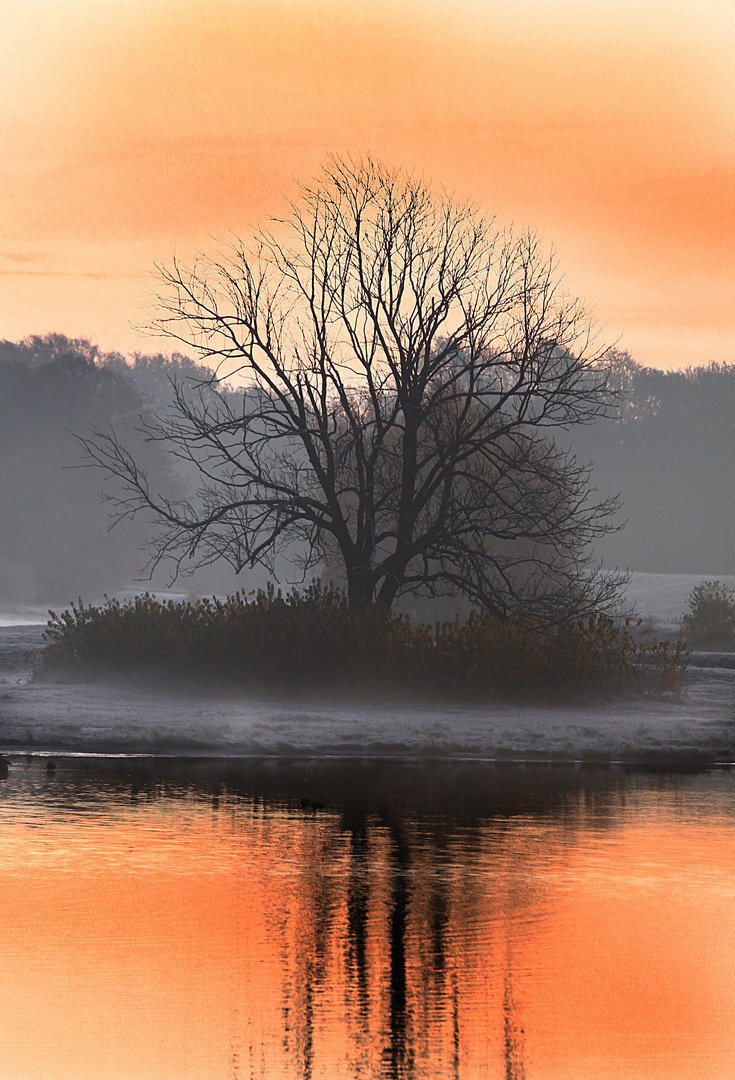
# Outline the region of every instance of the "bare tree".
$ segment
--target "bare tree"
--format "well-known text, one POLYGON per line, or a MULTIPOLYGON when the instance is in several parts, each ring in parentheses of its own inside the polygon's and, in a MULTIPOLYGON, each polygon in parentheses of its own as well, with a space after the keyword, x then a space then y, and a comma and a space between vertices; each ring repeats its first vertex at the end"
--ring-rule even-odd
POLYGON ((516 237, 417 180, 367 159, 356 164, 334 159, 314 186, 304 188, 289 217, 259 235, 250 250, 235 244, 226 260, 164 270, 161 326, 217 370, 216 378, 192 390, 177 386, 174 409, 151 425, 147 434, 196 466, 201 482, 195 499, 175 503, 156 493, 113 433, 97 433, 85 443, 93 461, 123 483, 116 505, 119 517, 152 510, 161 526, 151 545, 152 565, 170 557, 176 566, 225 559, 237 570, 260 563, 269 567, 285 548, 297 553, 305 574, 325 560, 339 563, 351 603, 377 602, 388 607, 401 593, 460 594, 501 617, 521 611, 552 619, 598 610, 613 600, 617 584, 589 564, 590 541, 610 529, 615 500, 594 502, 587 469, 556 445, 554 433, 613 412, 600 352, 595 354, 584 313, 559 287, 553 257, 545 257, 531 233, 516 237), (245 381, 246 394, 234 398, 217 382, 235 376, 245 381))

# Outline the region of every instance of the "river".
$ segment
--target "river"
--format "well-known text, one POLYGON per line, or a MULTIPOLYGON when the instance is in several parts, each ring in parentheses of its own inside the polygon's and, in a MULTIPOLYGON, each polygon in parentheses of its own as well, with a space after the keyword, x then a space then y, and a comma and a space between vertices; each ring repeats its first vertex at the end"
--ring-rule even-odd
POLYGON ((3 941, 0 993, 1 1074, 13 1080, 296 1078, 490 1078, 552 1080, 728 1078, 735 1076, 735 770, 724 766, 689 772, 642 771, 617 765, 542 764, 294 757, 241 759, 57 754, 55 771, 47 770, 48 756, 18 750, 0 787, 0 923, 3 941))

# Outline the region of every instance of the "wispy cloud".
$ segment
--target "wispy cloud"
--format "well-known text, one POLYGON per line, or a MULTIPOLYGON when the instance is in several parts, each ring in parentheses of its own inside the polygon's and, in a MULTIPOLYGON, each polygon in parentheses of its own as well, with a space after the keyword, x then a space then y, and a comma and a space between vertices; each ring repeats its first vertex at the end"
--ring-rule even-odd
POLYGON ((0 260, 5 260, 14 263, 37 263, 45 261, 48 256, 44 253, 28 251, 0 251, 0 260))
POLYGON ((97 280, 119 280, 126 279, 141 280, 148 276, 145 272, 137 273, 128 273, 81 271, 30 270, 12 269, 0 267, 0 276, 9 277, 72 278, 79 278, 97 280))

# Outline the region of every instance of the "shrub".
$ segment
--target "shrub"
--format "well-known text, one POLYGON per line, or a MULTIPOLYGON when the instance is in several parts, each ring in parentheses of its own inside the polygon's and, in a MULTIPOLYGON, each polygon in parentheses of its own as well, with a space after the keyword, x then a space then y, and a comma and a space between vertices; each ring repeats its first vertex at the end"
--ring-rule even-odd
POLYGON ((692 644, 729 644, 735 640, 735 592, 718 581, 704 581, 693 589, 688 601, 689 612, 683 617, 683 630, 692 644))
POLYGON ((629 628, 600 617, 550 628, 474 615, 467 622, 412 626, 409 619, 372 606, 350 608, 338 590, 315 585, 301 593, 283 594, 271 587, 249 600, 240 594, 224 599, 163 603, 147 593, 125 603, 109 599, 103 607, 85 606, 81 600, 59 616, 51 612, 37 664, 41 672, 89 676, 119 670, 157 672, 218 682, 233 682, 257 690, 326 690, 363 694, 396 692, 464 700, 500 697, 546 698, 572 693, 678 689, 683 675, 682 646, 655 640, 648 645, 629 628))

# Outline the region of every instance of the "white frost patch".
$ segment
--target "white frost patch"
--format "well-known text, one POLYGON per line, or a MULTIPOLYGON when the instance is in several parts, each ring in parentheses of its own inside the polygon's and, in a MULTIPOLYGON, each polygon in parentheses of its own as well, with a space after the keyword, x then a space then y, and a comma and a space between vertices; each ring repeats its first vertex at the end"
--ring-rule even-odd
POLYGON ((24 608, 19 610, 7 611, 0 611, 0 628, 8 627, 29 626, 45 626, 48 619, 48 610, 39 608, 24 608))

